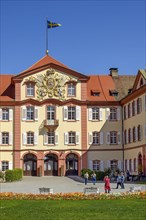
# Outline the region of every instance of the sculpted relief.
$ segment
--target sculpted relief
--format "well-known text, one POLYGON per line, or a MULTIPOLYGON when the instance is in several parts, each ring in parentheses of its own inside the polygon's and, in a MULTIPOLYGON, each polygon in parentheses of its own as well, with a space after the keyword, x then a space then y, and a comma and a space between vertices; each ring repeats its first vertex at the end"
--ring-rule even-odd
POLYGON ((51 98, 55 97, 61 99, 59 100, 64 100, 65 98, 65 86, 66 82, 72 81, 76 81, 73 78, 65 75, 61 75, 57 73, 56 73, 54 69, 50 68, 51 69, 47 70, 45 74, 40 74, 35 77, 32 77, 32 76, 25 80, 28 81, 32 81, 36 83, 37 90, 36 88, 37 98, 38 100, 42 100, 45 98, 51 98))

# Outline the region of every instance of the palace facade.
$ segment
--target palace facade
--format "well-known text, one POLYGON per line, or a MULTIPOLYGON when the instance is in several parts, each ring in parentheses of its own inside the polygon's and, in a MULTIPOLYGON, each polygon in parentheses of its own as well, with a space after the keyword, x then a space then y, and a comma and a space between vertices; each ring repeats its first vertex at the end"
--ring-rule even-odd
POLYGON ((80 175, 81 169, 86 168, 103 171, 106 167, 114 170, 118 168, 124 171, 128 170, 132 173, 136 174, 141 171, 146 174, 146 70, 139 70, 137 75, 124 75, 118 76, 118 68, 111 68, 109 74, 105 75, 92 75, 88 76, 72 70, 50 56, 46 55, 28 69, 17 75, 0 75, 0 169, 3 170, 17 168, 22 168, 25 175, 37 176, 54 175, 62 176, 65 175, 80 175))

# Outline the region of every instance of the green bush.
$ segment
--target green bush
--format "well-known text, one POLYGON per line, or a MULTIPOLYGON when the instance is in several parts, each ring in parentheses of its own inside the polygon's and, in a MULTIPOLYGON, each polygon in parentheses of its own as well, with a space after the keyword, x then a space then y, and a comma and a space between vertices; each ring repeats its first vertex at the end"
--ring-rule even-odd
POLYGON ((6 170, 5 175, 6 182, 8 182, 17 181, 22 179, 23 175, 22 169, 18 168, 11 170, 6 170))
POLYGON ((0 178, 4 180, 5 179, 5 175, 4 172, 0 172, 0 178))
POLYGON ((82 169, 81 172, 81 176, 84 177, 84 175, 87 171, 89 175, 89 179, 90 179, 93 172, 92 170, 88 169, 82 169))
POLYGON ((105 176, 105 172, 103 171, 97 171, 96 174, 96 179, 99 180, 103 180, 105 176))

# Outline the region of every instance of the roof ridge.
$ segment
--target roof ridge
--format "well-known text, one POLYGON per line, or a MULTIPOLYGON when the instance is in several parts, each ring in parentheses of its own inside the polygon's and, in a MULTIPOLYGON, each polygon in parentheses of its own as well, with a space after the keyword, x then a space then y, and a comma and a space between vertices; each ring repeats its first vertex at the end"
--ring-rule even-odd
MULTIPOLYGON (((39 62, 44 59, 47 55, 43 56, 40 60, 37 61, 25 70, 23 71, 22 72, 29 70, 30 69, 34 67, 32 66, 34 66, 39 62)), ((20 73, 21 73, 21 72, 20 72, 20 73)))

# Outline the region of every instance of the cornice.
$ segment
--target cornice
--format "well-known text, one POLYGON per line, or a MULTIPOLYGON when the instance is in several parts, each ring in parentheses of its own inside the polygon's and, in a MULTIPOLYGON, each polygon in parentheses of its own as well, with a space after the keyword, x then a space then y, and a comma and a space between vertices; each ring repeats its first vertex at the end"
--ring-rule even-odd
POLYGON ((81 81, 88 81, 89 77, 90 76, 87 76, 72 70, 58 65, 53 63, 48 63, 50 64, 46 64, 40 67, 38 67, 32 70, 27 70, 23 72, 18 75, 13 77, 12 80, 14 83, 18 82, 19 79, 21 83, 22 79, 23 81, 23 78, 28 76, 39 72, 49 68, 53 68, 68 74, 78 78, 81 81))
POLYGON ((57 99, 53 99, 53 98, 51 99, 46 99, 42 101, 40 101, 33 99, 28 99, 20 101, 2 101, 0 102, 0 106, 20 106, 28 104, 37 105, 35 106, 40 106, 51 103, 51 104, 55 104, 61 106, 68 104, 84 105, 91 106, 120 106, 120 102, 118 101, 87 101, 89 100, 83 101, 75 99, 70 99, 63 101, 57 99))

